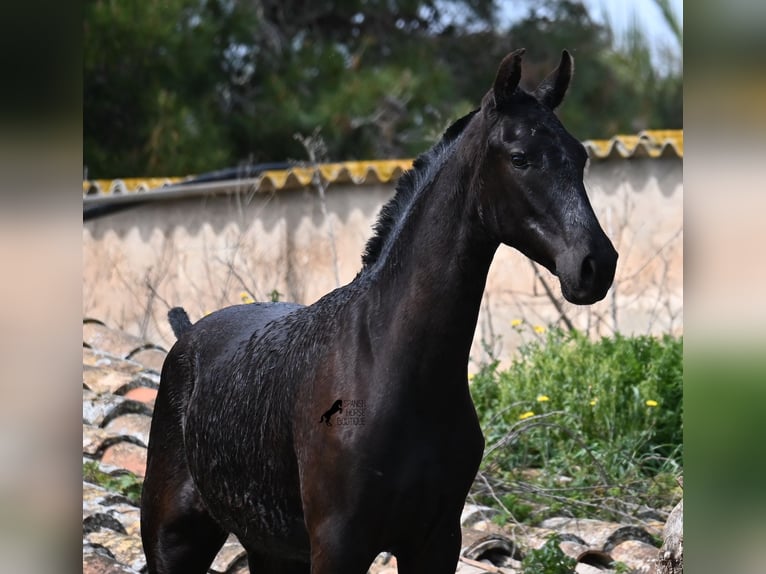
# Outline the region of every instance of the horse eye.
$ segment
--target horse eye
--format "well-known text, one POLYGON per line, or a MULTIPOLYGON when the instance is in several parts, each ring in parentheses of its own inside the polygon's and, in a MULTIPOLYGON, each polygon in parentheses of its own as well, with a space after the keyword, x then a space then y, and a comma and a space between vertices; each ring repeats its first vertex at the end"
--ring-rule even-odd
POLYGON ((515 153, 511 155, 511 162, 514 167, 520 169, 526 168, 529 165, 525 154, 521 153, 515 153))

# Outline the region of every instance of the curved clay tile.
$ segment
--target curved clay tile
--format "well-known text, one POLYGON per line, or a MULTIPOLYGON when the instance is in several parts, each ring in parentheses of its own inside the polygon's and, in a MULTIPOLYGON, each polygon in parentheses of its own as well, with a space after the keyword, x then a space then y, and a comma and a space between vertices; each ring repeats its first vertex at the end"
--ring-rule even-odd
MULTIPOLYGON (((108 394, 114 394, 116 390, 128 385, 133 379, 135 372, 117 370, 111 366, 93 366, 83 365, 82 377, 84 386, 99 395, 108 394)), ((140 367, 137 363, 135 367, 140 367)))
POLYGON ((87 425, 83 425, 82 448, 83 455, 92 458, 98 458, 104 449, 104 445, 107 440, 113 436, 108 431, 100 428, 87 425))
POLYGON ((222 548, 219 552, 212 564, 209 570, 216 573, 225 574, 229 573, 244 556, 246 563, 246 552, 235 536, 230 535, 222 548))
POLYGON ((149 408, 153 409, 157 394, 158 393, 157 389, 144 386, 138 386, 127 391, 124 396, 127 399, 145 404, 149 408))
POLYGON ((653 545, 655 541, 654 537, 645 529, 641 527, 629 525, 623 525, 612 532, 604 542, 602 548, 605 551, 610 552, 612 549, 626 541, 634 540, 642 542, 646 544, 653 545))
POLYGON ((100 458, 102 463, 112 465, 129 471, 139 477, 144 477, 146 468, 147 455, 147 451, 146 447, 137 445, 127 440, 123 440, 110 444, 105 448, 100 458))
POLYGON ((633 539, 650 543, 654 540, 647 531, 640 527, 628 526, 617 523, 584 518, 576 518, 557 517, 547 519, 541 523, 541 527, 553 529, 560 534, 570 534, 581 538, 588 547, 608 552, 617 544, 628 539, 633 539))
MULTIPOLYGON (((135 374, 127 383, 113 391, 115 395, 126 396, 131 391, 138 388, 145 388, 157 390, 159 388, 160 378, 159 374, 153 370, 142 370, 135 374)), ((146 366, 142 362, 140 366, 146 366)))
POLYGON ((128 413, 112 419, 103 429, 115 435, 134 437, 144 445, 148 444, 149 435, 151 423, 151 417, 143 414, 128 413))
POLYGON ((120 358, 125 356, 133 350, 147 343, 140 338, 129 334, 119 330, 112 329, 100 323, 90 322, 83 324, 83 341, 89 344, 93 348, 120 358))
POLYGON ((83 400, 82 421, 84 425, 101 426, 108 414, 114 411, 118 405, 127 399, 113 394, 100 395, 87 388, 83 390, 83 400))
POLYGON ((95 547, 87 543, 83 549, 83 574, 137 574, 135 570, 121 564, 112 556, 110 556, 107 550, 101 547, 95 547))
POLYGON ((658 550, 655 546, 636 540, 626 540, 615 547, 609 552, 615 561, 624 563, 634 571, 641 574, 652 572, 658 555, 658 550))
POLYGON ((146 562, 140 538, 119 533, 109 530, 101 530, 90 533, 85 536, 86 541, 93 546, 106 549, 113 558, 120 564, 126 566, 136 572, 140 571, 146 566, 146 562))
POLYGON ((477 538, 461 551, 461 556, 477 561, 486 560, 496 566, 505 566, 514 561, 517 562, 523 558, 522 552, 515 542, 509 537, 505 535, 497 533, 491 533, 477 538))
POLYGON ((137 401, 128 399, 124 399, 121 401, 115 403, 113 407, 106 412, 99 426, 105 427, 114 419, 126 414, 139 414, 151 417, 152 413, 152 409, 144 403, 137 401))
POLYGON ((160 374, 167 352, 165 349, 157 345, 147 343, 129 352, 124 358, 130 360, 137 362, 146 367, 160 374))

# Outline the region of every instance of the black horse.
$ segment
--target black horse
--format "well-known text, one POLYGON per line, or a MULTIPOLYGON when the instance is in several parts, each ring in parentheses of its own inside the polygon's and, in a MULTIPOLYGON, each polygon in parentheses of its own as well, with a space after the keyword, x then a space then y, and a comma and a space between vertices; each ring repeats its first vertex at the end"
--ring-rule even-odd
POLYGON ((396 554, 400 573, 454 573, 461 543, 459 516, 482 456, 484 441, 468 389, 467 364, 487 274, 499 244, 511 245, 558 276, 564 297, 575 304, 590 304, 603 298, 612 283, 618 256, 595 216, 582 183, 587 152, 552 113, 563 99, 572 75, 573 59, 564 51, 559 67, 531 94, 520 88, 522 49, 508 55, 500 64, 494 84, 477 109, 454 123, 440 141, 400 178, 395 196, 383 209, 363 257, 363 268, 354 280, 309 306, 282 303, 241 305, 219 310, 192 326, 176 321, 182 334, 165 361, 150 434, 147 471, 142 500, 142 536, 150 573, 204 573, 230 532, 245 546, 252 573, 362 574, 381 550, 396 554), (317 425, 317 416, 339 397, 365 405, 364 425, 317 425))

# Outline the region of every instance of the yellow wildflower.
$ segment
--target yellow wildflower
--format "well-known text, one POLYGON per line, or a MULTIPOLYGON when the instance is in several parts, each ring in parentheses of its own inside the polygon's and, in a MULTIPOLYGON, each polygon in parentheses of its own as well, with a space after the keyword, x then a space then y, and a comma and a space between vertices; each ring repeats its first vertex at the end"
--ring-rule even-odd
POLYGON ((531 417, 535 415, 536 414, 532 411, 528 411, 523 413, 519 416, 519 420, 524 420, 531 417))
POLYGON ((590 401, 590 405, 593 406, 595 406, 597 404, 598 400, 598 398, 594 398, 590 401))
POLYGON ((646 406, 651 407, 656 407, 658 406, 658 402, 650 399, 645 402, 646 406))
POLYGON ((513 327, 517 327, 521 325, 523 323, 523 319, 513 319, 511 322, 511 326, 513 327))
POLYGON ((536 400, 539 402, 546 402, 550 401, 550 398, 546 395, 538 395, 536 400))
POLYGON ((547 329, 543 326, 539 325, 535 325, 533 328, 536 333, 541 334, 545 332, 546 330, 547 329))
POLYGON ((240 296, 242 303, 247 304, 254 303, 255 301, 249 293, 245 291, 244 291, 240 293, 240 296))
POLYGON ((475 378, 475 373, 472 373, 468 374, 468 380, 471 381, 475 378))

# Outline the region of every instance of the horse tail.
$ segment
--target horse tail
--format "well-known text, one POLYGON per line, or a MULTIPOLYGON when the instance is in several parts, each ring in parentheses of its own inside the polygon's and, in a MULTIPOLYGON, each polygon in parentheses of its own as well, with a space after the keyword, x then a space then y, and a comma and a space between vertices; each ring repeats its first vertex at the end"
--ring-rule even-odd
POLYGON ((169 310, 168 315, 168 321, 177 339, 192 327, 192 323, 186 311, 181 307, 174 307, 169 310))

